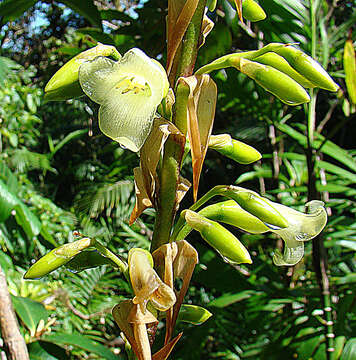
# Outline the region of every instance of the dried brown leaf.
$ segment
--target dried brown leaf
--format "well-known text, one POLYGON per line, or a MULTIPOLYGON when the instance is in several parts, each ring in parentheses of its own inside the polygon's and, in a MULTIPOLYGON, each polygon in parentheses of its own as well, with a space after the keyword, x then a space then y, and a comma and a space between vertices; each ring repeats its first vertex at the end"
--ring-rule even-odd
POLYGON ((190 22, 196 9, 198 4, 198 0, 169 0, 168 3, 167 31, 167 73, 170 73, 175 55, 190 22))
POLYGON ((170 354, 176 344, 179 340, 183 334, 183 332, 180 332, 175 338, 165 345, 157 352, 152 356, 152 360, 166 360, 170 354))
POLYGON ((189 86, 190 92, 188 99, 188 133, 191 149, 193 173, 193 192, 194 198, 196 201, 197 196, 199 181, 203 163, 205 158, 212 129, 214 120, 217 95, 217 88, 215 83, 208 74, 197 75, 179 79, 184 82, 189 86))
POLYGON ((198 47, 199 48, 204 45, 206 38, 208 35, 212 30, 214 26, 214 22, 208 17, 205 14, 203 20, 202 24, 201 35, 198 47))

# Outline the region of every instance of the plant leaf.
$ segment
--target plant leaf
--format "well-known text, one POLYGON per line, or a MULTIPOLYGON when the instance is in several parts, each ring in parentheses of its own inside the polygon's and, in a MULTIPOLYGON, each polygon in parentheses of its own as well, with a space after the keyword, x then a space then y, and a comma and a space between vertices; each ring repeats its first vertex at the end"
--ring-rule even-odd
POLYGON ((44 306, 40 303, 29 298, 18 296, 11 296, 12 301, 16 312, 21 319, 25 325, 30 331, 32 336, 34 336, 37 327, 40 320, 44 320, 46 322, 48 318, 48 313, 44 306))
POLYGON ((102 359, 109 360, 117 360, 121 358, 115 355, 107 348, 99 343, 92 340, 87 337, 82 335, 78 333, 70 333, 72 334, 57 332, 48 335, 44 335, 42 338, 43 341, 54 343, 58 345, 74 346, 93 353, 97 355, 102 359))

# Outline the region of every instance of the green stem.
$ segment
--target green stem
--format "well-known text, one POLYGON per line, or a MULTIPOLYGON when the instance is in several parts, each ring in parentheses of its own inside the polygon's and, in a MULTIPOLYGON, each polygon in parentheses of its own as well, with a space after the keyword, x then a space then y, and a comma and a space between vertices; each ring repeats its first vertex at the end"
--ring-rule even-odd
MULTIPOLYGON (((210 190, 195 203, 188 209, 193 211, 197 210, 213 197, 215 196, 222 195, 226 195, 226 190, 227 190, 229 186, 225 185, 220 185, 216 186, 210 190)), ((184 233, 180 234, 182 230, 184 230, 185 225, 185 221, 184 217, 181 216, 178 220, 176 224, 170 240, 172 242, 182 238, 181 236, 187 235, 190 233, 184 231, 184 233)))
MULTIPOLYGON (((151 252, 169 241, 177 206, 176 201, 176 193, 179 182, 180 166, 182 158, 182 149, 180 144, 169 138, 166 143, 160 171, 160 186, 157 211, 151 247, 151 252)), ((193 72, 198 50, 198 43, 199 41, 206 0, 200 0, 191 21, 184 36, 179 54, 178 65, 175 80, 182 76, 190 76, 193 72)), ((185 136, 186 132, 186 122, 182 118, 184 103, 185 99, 180 99, 180 96, 185 97, 186 93, 181 95, 177 91, 176 104, 173 114, 173 122, 181 131, 185 136)))
POLYGON ((128 265, 113 253, 108 249, 101 244, 96 240, 94 238, 93 246, 98 250, 100 254, 106 257, 116 264, 121 272, 123 273, 125 277, 128 281, 130 283, 128 271, 128 265))
MULTIPOLYGON (((327 271, 327 256, 323 241, 320 235, 313 239, 313 262, 324 305, 326 344, 326 359, 330 360, 334 351, 334 336, 332 312, 330 295, 329 282, 327 271)), ((308 201, 321 197, 316 188, 316 175, 315 171, 316 155, 315 151, 313 148, 316 112, 316 102, 317 94, 315 90, 310 90, 311 100, 308 105, 307 148, 308 186, 308 201)), ((318 12, 315 5, 315 0, 310 0, 311 34, 311 56, 316 59, 316 48, 318 39, 317 30, 317 20, 316 16, 318 12)))

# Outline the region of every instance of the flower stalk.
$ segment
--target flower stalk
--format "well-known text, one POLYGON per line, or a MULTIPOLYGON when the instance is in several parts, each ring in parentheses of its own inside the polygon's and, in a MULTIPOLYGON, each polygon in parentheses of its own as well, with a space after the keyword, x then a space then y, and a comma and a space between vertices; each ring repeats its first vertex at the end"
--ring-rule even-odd
MULTIPOLYGON (((182 157, 180 146, 171 139, 168 139, 165 147, 160 174, 160 184, 159 201, 151 246, 152 252, 164 244, 168 243, 176 211, 176 193, 179 180, 179 175, 182 157)), ((190 76, 193 72, 198 50, 198 45, 202 21, 206 4, 206 0, 199 0, 196 10, 184 36, 179 56, 177 58, 178 64, 176 74, 170 74, 170 85, 174 87, 176 79, 182 76, 190 76)), ((181 92, 177 92, 172 121, 185 136, 186 132, 186 122, 184 118, 186 111, 187 94, 182 88, 181 92)))

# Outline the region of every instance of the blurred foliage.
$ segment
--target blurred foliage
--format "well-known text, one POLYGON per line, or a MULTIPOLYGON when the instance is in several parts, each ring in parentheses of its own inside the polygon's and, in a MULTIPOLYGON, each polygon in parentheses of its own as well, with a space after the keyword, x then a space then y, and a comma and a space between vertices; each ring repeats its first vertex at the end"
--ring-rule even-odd
MULTIPOLYGON (((137 157, 102 136, 97 125, 97 105, 84 98, 63 103, 44 103, 42 89, 54 72, 69 58, 99 41, 116 46, 122 54, 135 45, 164 63, 166 57, 164 35, 167 2, 163 0, 78 2, 20 1, 17 8, 8 7, 11 1, 3 0, 0 4, 0 152, 0 265, 6 272, 10 290, 32 358, 51 359, 82 359, 91 358, 106 359, 117 358, 107 347, 120 351, 124 347, 110 313, 111 307, 128 293, 125 283, 106 266, 77 273, 58 271, 42 280, 30 282, 22 280, 22 275, 31 262, 55 246, 72 240, 72 231, 78 229, 86 235, 97 237, 112 250, 123 256, 133 245, 148 248, 154 215, 148 211, 132 228, 127 223, 134 202, 132 170, 138 163, 137 157), (6 212, 15 203, 18 211, 6 212)), ((279 359, 284 358, 325 359, 326 343, 320 280, 313 269, 312 244, 307 243, 305 259, 293 268, 277 268, 270 259, 277 240, 273 236, 238 234, 253 256, 253 265, 230 267, 192 235, 192 243, 199 248, 200 263, 192 281, 188 302, 206 306, 214 315, 201 327, 184 326, 184 336, 175 349, 173 359, 279 359)), ((316 187, 331 212, 322 241, 326 247, 335 337, 335 351, 332 359, 351 359, 355 348, 356 318, 355 309, 356 251, 355 192, 356 167, 354 141, 355 127, 343 67, 343 50, 349 31, 354 42, 356 34, 351 32, 356 16, 352 1, 343 1, 336 7, 329 1, 320 0, 317 27, 319 38, 317 49, 317 58, 341 86, 339 94, 318 93, 315 144, 318 158, 315 168, 316 187)), ((256 165, 238 166, 214 152, 208 152, 200 189, 201 195, 217 184, 244 183, 287 205, 301 210, 307 200, 308 182, 306 115, 302 106, 291 109, 269 95, 247 78, 234 70, 228 69, 213 74, 219 93, 214 133, 228 132, 234 137, 252 145, 265 155, 256 165)), ((303 50, 310 53, 311 27, 309 1, 265 0, 263 6, 268 16, 266 21, 254 24, 238 22, 235 12, 226 0, 220 0, 216 12, 207 14, 215 21, 215 27, 200 52, 197 65, 202 65, 223 54, 243 49, 255 49, 268 42, 298 42, 303 50)), ((185 168, 186 177, 191 177, 190 170, 185 168)))

